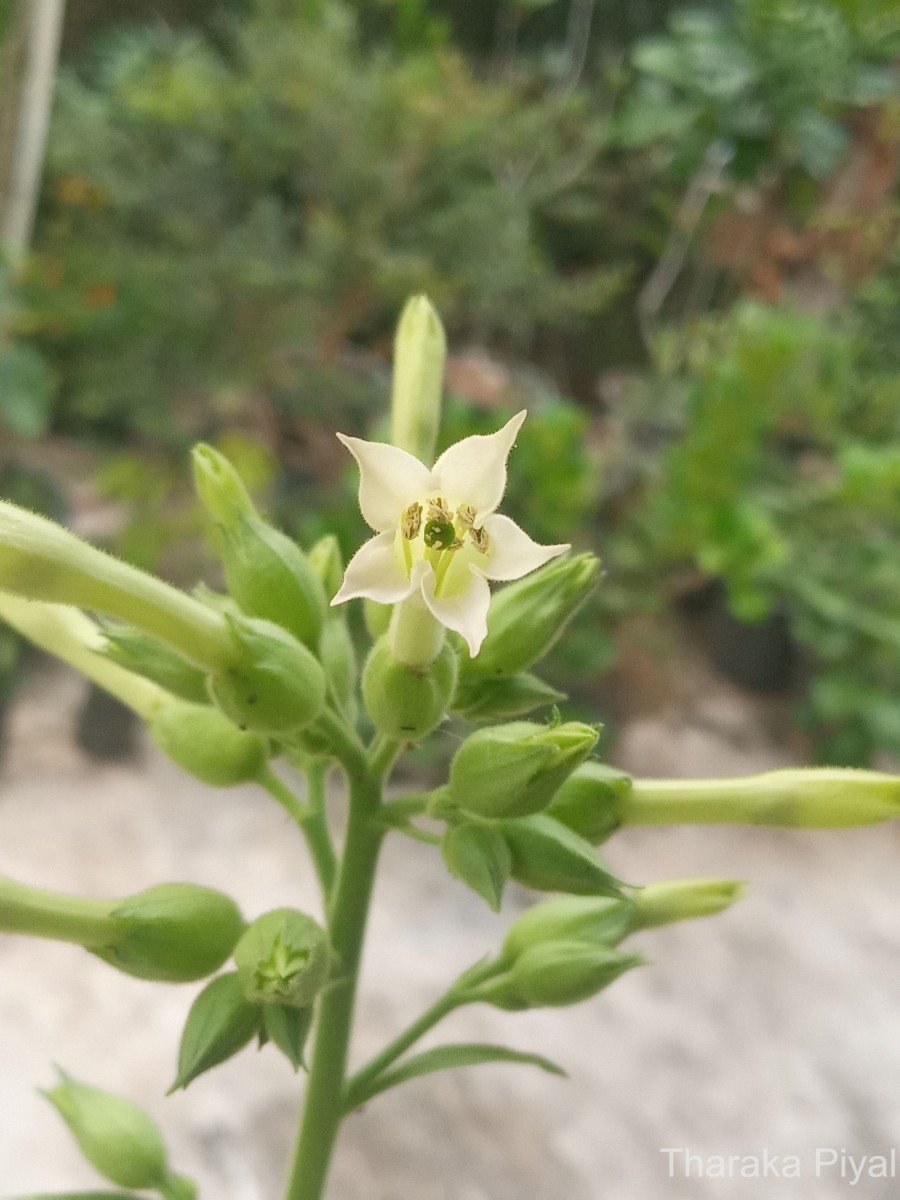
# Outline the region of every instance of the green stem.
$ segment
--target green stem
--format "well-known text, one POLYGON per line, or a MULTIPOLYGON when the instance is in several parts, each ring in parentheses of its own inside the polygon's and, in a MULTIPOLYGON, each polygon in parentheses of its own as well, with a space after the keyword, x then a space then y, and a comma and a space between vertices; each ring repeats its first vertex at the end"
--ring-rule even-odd
POLYGON ((111 904, 107 901, 76 897, 32 887, 4 877, 0 877, 0 932, 22 934, 75 943, 87 947, 108 945, 116 932, 115 923, 109 916, 111 904))
POLYGON ((343 1090, 361 954, 379 851, 383 835, 376 818, 381 800, 382 778, 367 770, 349 773, 349 810, 344 847, 329 923, 331 942, 342 972, 338 980, 322 994, 319 1009, 307 1094, 284 1200, 321 1200, 336 1138, 343 1115, 343 1090))

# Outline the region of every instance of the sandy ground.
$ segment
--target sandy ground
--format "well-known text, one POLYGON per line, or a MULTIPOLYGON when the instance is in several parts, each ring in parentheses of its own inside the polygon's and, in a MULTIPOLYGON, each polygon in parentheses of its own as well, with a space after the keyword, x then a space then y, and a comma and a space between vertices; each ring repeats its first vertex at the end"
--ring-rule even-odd
MULTIPOLYGON (((376 1100, 347 1122, 335 1163, 329 1200, 630 1200, 897 1197, 897 1179, 878 1177, 881 1157, 900 1147, 900 932, 900 827, 877 827, 837 834, 720 828, 630 831, 609 845, 609 859, 624 877, 636 882, 694 873, 733 875, 751 881, 750 897, 724 917, 645 935, 638 946, 654 961, 595 1000, 572 1009, 509 1015, 479 1006, 454 1015, 432 1040, 494 1040, 547 1054, 569 1071, 564 1081, 524 1067, 481 1067, 423 1079, 376 1100), (843 1153, 868 1160, 857 1183, 843 1153), (716 1156, 744 1156, 718 1179, 716 1156)), ((251 1050, 167 1100, 181 1024, 198 986, 164 987, 128 979, 71 947, 6 938, 0 940, 0 1182, 3 1196, 91 1188, 98 1181, 37 1089, 52 1083, 52 1064, 143 1103, 164 1128, 176 1167, 197 1177, 205 1200, 275 1200, 296 1114, 298 1082, 274 1050, 251 1050)), ((0 792, 0 871, 34 883, 98 895, 124 894, 165 879, 189 879, 230 890, 249 916, 279 904, 314 905, 310 869, 280 809, 253 790, 214 791, 188 781, 149 748, 138 765, 97 765, 77 751, 69 733, 80 686, 71 676, 44 671, 32 679, 15 712, 0 792)), ((490 950, 527 896, 513 891, 499 919, 447 877, 431 847, 395 839, 388 843, 372 921, 353 1059, 363 1061, 433 999, 453 974, 490 950)), ((743 730, 735 740, 650 718, 626 731, 619 753, 624 765, 657 775, 682 767, 710 774, 775 766, 778 751, 729 698, 710 697, 712 719, 743 730)))

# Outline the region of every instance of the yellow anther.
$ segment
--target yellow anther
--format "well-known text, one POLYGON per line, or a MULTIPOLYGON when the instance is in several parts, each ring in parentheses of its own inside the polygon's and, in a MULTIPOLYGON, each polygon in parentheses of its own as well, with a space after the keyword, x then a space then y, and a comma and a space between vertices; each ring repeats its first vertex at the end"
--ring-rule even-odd
POLYGON ((404 538, 411 541, 417 536, 420 530, 422 521, 422 505, 418 503, 413 503, 404 511, 401 523, 401 530, 404 538))

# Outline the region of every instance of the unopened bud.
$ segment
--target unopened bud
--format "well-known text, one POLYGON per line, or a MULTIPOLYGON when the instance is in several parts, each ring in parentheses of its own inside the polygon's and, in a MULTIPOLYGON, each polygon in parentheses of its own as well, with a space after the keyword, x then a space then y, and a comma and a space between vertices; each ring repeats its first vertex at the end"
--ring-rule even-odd
POLYGON ((326 696, 326 680, 320 664, 305 646, 285 630, 269 621, 245 617, 225 617, 239 653, 233 665, 210 679, 210 690, 215 701, 226 715, 239 726, 263 733, 287 733, 311 722, 324 708, 326 696))
POLYGON ((393 444, 409 452, 422 461, 431 462, 434 455, 440 419, 442 385, 446 355, 446 339, 439 315, 425 296, 414 296, 407 302, 400 319, 395 337, 391 412, 391 440, 393 444))
POLYGON ((196 704, 174 698, 159 707, 147 723, 152 739, 169 757, 190 774, 203 782, 216 787, 229 787, 256 779, 268 758, 268 744, 261 735, 240 729, 219 710, 207 704, 196 704))
POLYGON ((460 808, 475 815, 493 819, 527 816, 546 808, 558 789, 592 749, 599 735, 594 727, 575 722, 549 726, 520 721, 479 730, 469 736, 456 753, 450 768, 449 784, 451 796, 460 808))
POLYGON ((323 627, 319 647, 319 655, 328 683, 329 688, 338 705, 351 722, 355 722, 357 714, 357 680, 358 666, 355 646, 345 619, 342 614, 334 617, 328 616, 323 627))
POLYGON ((371 650, 363 671, 362 690, 365 707, 377 730, 389 738, 399 741, 417 741, 436 727, 446 715, 455 687, 457 672, 457 656, 449 642, 444 642, 434 660, 424 668, 414 668, 396 660, 392 652, 390 635, 383 635, 371 650))
POLYGON ((90 947, 93 953, 125 973, 145 979, 177 983, 198 980, 212 974, 228 959, 245 926, 240 911, 230 897, 216 890, 189 883, 167 883, 154 886, 118 902, 109 912, 114 931, 107 945, 90 947))
POLYGON ((60 1071, 61 1083, 44 1094, 56 1108, 70 1129, 86 1159, 108 1180, 120 1187, 143 1189, 159 1189, 169 1178, 166 1150, 161 1134, 152 1119, 133 1103, 119 1096, 79 1082, 60 1071))
POLYGON ((344 570, 343 556, 337 538, 331 533, 319 539, 308 552, 308 562, 320 580, 327 597, 331 597, 339 590, 343 580, 344 570))
POLYGON ((515 960, 507 974, 500 976, 476 992, 479 998, 498 1007, 515 1010, 524 1008, 568 1006, 593 997, 630 969, 643 964, 645 960, 640 955, 622 953, 607 946, 593 945, 579 941, 557 941, 538 944, 526 950, 515 960))
POLYGON ((619 803, 621 797, 627 795, 632 785, 631 777, 621 770, 596 761, 588 761, 581 764, 566 781, 554 797, 547 812, 594 845, 602 843, 618 829, 621 823, 619 803))
POLYGON ((243 935, 234 950, 234 957, 245 998, 256 1003, 277 1003, 300 1008, 310 1005, 324 986, 330 973, 332 958, 326 932, 315 920, 298 910, 283 908, 268 912, 253 922, 243 935))
POLYGON ((263 519, 257 512, 239 476, 225 456, 207 445, 201 444, 193 449, 194 478, 201 500, 216 523, 223 566, 230 593, 247 615, 271 621, 287 630, 304 645, 317 646, 326 609, 326 597, 321 581, 298 545, 263 519))
POLYGON ((465 664, 465 676, 512 676, 528 669, 546 655, 562 634, 595 585, 599 570, 599 561, 591 553, 558 558, 521 579, 497 591, 492 597, 487 619, 488 632, 478 655, 465 664))
POLYGON ((565 699, 565 695, 530 673, 525 672, 506 678, 484 678, 461 676, 457 686, 452 708, 454 714, 472 722, 506 720, 523 716, 539 708, 558 703, 565 699))
POLYGON ((660 882, 637 888, 631 893, 633 903, 635 928, 653 927, 677 921, 717 915, 743 897, 746 886, 739 880, 712 878, 687 878, 660 882))
POLYGON ((621 884, 611 873, 590 843, 544 813, 504 822, 499 826, 508 844, 512 859, 511 875, 517 882, 540 891, 556 891, 576 895, 610 895, 618 898, 621 894, 621 884))
POLYGON ((615 946, 634 929, 636 917, 636 906, 629 899, 601 896, 566 896, 553 898, 535 904, 518 918, 509 929, 501 953, 501 961, 512 961, 534 946, 545 942, 583 942, 598 945, 615 946))
POLYGON ((168 646, 140 631, 126 626, 104 626, 101 631, 103 636, 102 656, 122 667, 153 681, 175 696, 196 703, 205 703, 208 698, 205 674, 168 646))

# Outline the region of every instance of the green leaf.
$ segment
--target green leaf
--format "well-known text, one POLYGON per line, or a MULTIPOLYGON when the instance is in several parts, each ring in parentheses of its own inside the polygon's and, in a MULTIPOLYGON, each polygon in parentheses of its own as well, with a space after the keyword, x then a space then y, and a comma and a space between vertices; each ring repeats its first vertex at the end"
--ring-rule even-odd
POLYGON ((0 354, 0 411, 5 426, 14 434, 27 438, 39 437, 47 432, 56 390, 56 382, 49 368, 39 354, 31 346, 13 344, 0 354))
POLYGON ((276 1004, 263 1005, 263 1035, 280 1049, 290 1062, 295 1072, 305 1066, 304 1053, 305 1044, 311 1027, 313 1015, 313 1007, 299 1008, 276 1004))
POLYGON ((565 695, 528 672, 522 672, 507 678, 493 679, 464 679, 459 682, 452 706, 452 712, 468 720, 489 722, 508 719, 525 715, 536 709, 566 699, 565 695))
POLYGON ((567 1073, 560 1067, 545 1057, 489 1044, 466 1043, 438 1047, 407 1059, 399 1065, 383 1072, 374 1079, 366 1082, 359 1088, 348 1092, 344 1111, 350 1111, 387 1090, 410 1080, 446 1069, 490 1063, 514 1063, 537 1066, 548 1073, 561 1077, 567 1077, 567 1073))
POLYGON ((262 1019, 259 1007, 248 1002, 245 998, 235 971, 215 977, 197 996, 190 1009, 182 1036, 179 1052, 177 1077, 168 1093, 184 1088, 199 1075, 225 1061, 241 1050, 259 1030, 262 1019))
POLYGON ((448 828, 441 842, 442 855, 450 873, 482 897, 495 912, 500 910, 504 886, 509 876, 511 865, 511 855, 504 837, 493 827, 475 822, 470 822, 448 828))
POLYGON ((542 891, 558 891, 576 895, 620 895, 621 882, 612 875, 604 862, 589 842, 555 819, 543 813, 497 823, 512 854, 511 876, 525 886, 542 891))

